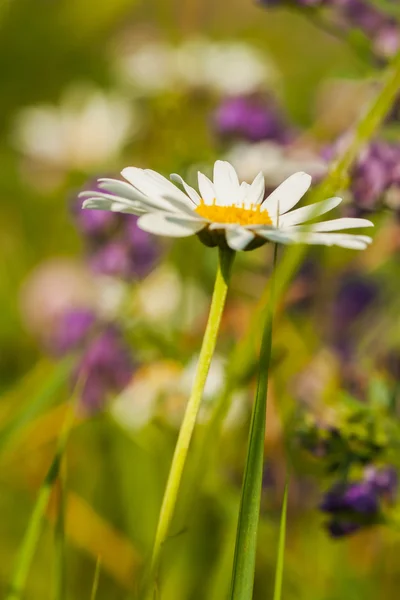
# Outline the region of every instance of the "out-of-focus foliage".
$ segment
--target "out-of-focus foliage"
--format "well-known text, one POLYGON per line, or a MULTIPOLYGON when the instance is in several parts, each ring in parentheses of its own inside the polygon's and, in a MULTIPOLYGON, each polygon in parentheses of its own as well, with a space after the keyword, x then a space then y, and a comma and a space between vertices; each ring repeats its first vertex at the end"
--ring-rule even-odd
MULTIPOLYGON (((229 157, 246 181, 262 169, 270 188, 295 170, 307 170, 321 180, 333 155, 373 94, 381 67, 346 41, 329 34, 301 14, 283 7, 269 12, 249 1, 151 0, 11 0, 0 3, 0 196, 1 202, 0 271, 0 593, 4 595, 36 495, 53 456, 80 364, 89 365, 95 373, 68 444, 65 465, 66 482, 67 598, 89 598, 97 559, 101 560, 98 600, 134 598, 150 552, 165 482, 204 330, 217 255, 194 238, 173 241, 139 237, 136 221, 119 214, 94 221, 81 213, 76 194, 96 178, 114 176, 127 164, 181 174, 194 184, 197 167, 209 173, 214 159, 229 157)), ((280 510, 287 463, 292 466, 283 597, 312 600, 398 598, 398 508, 389 483, 371 520, 355 535, 334 541, 325 530, 326 516, 318 508, 333 485, 371 482, 371 469, 399 466, 398 431, 400 370, 398 168, 386 140, 398 144, 398 115, 394 109, 377 143, 357 159, 346 196, 346 215, 366 211, 376 224, 373 246, 362 255, 341 249, 310 250, 279 308, 274 335, 271 387, 268 402, 265 476, 254 599, 272 595, 280 510)), ((230 357, 248 329, 270 273, 272 254, 269 246, 237 256, 228 302, 172 531, 163 555, 162 598, 222 600, 229 590, 235 530, 253 394, 257 341, 251 341, 232 379, 235 384, 223 429, 199 458, 202 437, 217 399, 225 390, 230 357)), ((53 525, 59 504, 56 489, 27 584, 26 598, 51 598, 54 575, 53 525)))

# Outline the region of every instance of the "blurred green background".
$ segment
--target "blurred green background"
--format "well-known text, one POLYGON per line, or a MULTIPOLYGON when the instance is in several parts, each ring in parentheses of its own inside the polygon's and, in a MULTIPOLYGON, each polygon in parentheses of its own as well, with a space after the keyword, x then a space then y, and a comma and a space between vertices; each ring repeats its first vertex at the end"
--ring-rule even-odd
MULTIPOLYGON (((117 174, 126 164, 191 175, 192 164, 206 169, 227 149, 210 128, 210 115, 223 93, 196 85, 196 61, 188 64, 187 85, 168 84, 168 71, 155 72, 152 83, 136 87, 126 74, 126 55, 149 43, 177 48, 198 38, 214 44, 241 43, 255 50, 275 72, 267 86, 291 122, 306 138, 310 130, 317 140, 333 138, 341 129, 330 116, 322 118, 322 106, 330 96, 327 80, 361 81, 370 76, 369 69, 345 43, 323 32, 299 15, 283 10, 263 11, 249 0, 145 0, 4 0, 0 5, 0 191, 1 203, 0 266, 0 422, 0 594, 4 596, 39 485, 50 463, 70 395, 69 377, 70 363, 52 358, 43 345, 47 303, 63 303, 63 279, 37 278, 38 269, 52 264, 51 273, 83 265, 84 244, 73 222, 70 203, 87 181, 101 175, 117 174), (68 106, 83 106, 88 95, 100 93, 117 103, 119 117, 112 115, 113 105, 68 121, 68 106), (54 117, 27 119, 27 111, 45 106, 65 112, 62 126, 54 117)), ((97 559, 101 567, 97 599, 133 599, 151 544, 186 392, 165 393, 199 351, 217 255, 192 239, 169 243, 163 260, 174 287, 158 293, 173 294, 179 282, 179 297, 169 312, 150 318, 143 329, 134 329, 146 301, 146 280, 123 292, 136 299, 121 318, 142 365, 137 400, 144 412, 147 396, 167 395, 150 419, 130 427, 123 413, 105 411, 79 421, 69 441, 65 469, 68 485, 67 520, 67 598, 90 598, 97 559)), ((161 599, 223 600, 229 588, 233 543, 254 381, 242 390, 240 416, 224 429, 193 495, 187 484, 164 558, 161 599)), ((323 518, 318 512, 318 486, 301 464, 291 490, 283 598, 294 600, 397 599, 400 572, 397 559, 400 538, 394 527, 369 530, 347 540, 330 540, 322 526, 323 518)), ((315 321, 282 315, 275 338, 276 368, 271 395, 266 446, 274 482, 265 486, 254 599, 272 597, 280 509, 289 436, 285 432, 297 399, 292 387, 284 387, 308 364, 325 358, 318 334, 325 329, 325 303, 331 301, 328 288, 315 321)), ((268 277, 271 250, 265 248, 239 257, 218 348, 219 356, 227 355, 245 331, 268 277)), ((58 497, 56 490, 24 595, 25 599, 54 598, 54 521, 58 497)), ((368 272, 381 269, 386 282, 398 276, 396 263, 379 244, 374 254, 361 259, 342 249, 331 256, 319 255, 320 266, 329 273, 329 281, 350 265, 368 272)), ((335 376, 329 375, 328 403, 339 392, 335 376)), ((397 290, 390 291, 393 312, 397 290)), ((360 368, 369 367, 367 351, 360 368)))

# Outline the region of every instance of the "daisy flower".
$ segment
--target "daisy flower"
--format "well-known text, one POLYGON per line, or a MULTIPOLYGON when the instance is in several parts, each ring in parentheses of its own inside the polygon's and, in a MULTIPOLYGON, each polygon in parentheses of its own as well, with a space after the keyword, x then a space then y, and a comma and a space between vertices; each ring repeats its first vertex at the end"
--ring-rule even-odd
POLYGON ((269 242, 289 244, 298 243, 332 245, 362 250, 372 241, 369 236, 338 232, 354 228, 374 226, 369 220, 357 218, 341 218, 310 224, 309 221, 326 213, 338 206, 343 199, 336 197, 292 210, 299 202, 311 185, 311 176, 304 172, 298 172, 290 176, 265 198, 265 185, 263 173, 259 173, 251 184, 240 183, 236 171, 230 163, 217 160, 214 166, 213 182, 199 171, 198 176, 199 193, 178 175, 171 175, 172 180, 181 185, 182 189, 153 170, 131 167, 125 168, 121 174, 127 182, 111 179, 99 179, 97 191, 82 192, 81 197, 85 198, 83 208, 117 211, 139 215, 138 224, 142 229, 154 234, 176 237, 183 237, 197 234, 207 246, 229 247, 233 250, 249 250, 269 242))

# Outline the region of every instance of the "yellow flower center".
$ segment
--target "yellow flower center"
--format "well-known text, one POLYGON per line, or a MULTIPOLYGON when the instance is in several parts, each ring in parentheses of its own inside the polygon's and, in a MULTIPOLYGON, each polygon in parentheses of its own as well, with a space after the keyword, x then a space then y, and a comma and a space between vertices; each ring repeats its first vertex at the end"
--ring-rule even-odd
POLYGON ((205 204, 202 198, 201 199, 200 203, 195 210, 201 216, 213 222, 226 224, 230 223, 244 226, 247 225, 272 225, 272 221, 267 210, 261 210, 261 204, 256 205, 252 204, 245 207, 244 204, 238 205, 231 205, 225 206, 217 205, 214 199, 213 205, 205 204))

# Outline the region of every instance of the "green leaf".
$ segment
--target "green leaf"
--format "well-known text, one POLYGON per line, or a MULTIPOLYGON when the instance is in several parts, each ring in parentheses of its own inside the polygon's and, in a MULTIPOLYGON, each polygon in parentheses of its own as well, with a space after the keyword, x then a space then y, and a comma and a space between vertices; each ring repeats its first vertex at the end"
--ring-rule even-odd
POLYGON ((284 560, 286 529, 287 512, 288 490, 289 483, 287 478, 285 485, 283 501, 282 506, 278 550, 278 551, 275 580, 275 584, 273 600, 281 600, 283 574, 284 560))
POLYGON ((274 261, 274 267, 270 285, 270 296, 267 307, 260 354, 258 382, 255 402, 252 416, 249 440, 237 530, 230 599, 235 600, 251 600, 253 592, 258 527, 262 486, 266 413, 269 369, 271 358, 272 338, 273 294, 276 259, 276 248, 275 246, 274 261))

